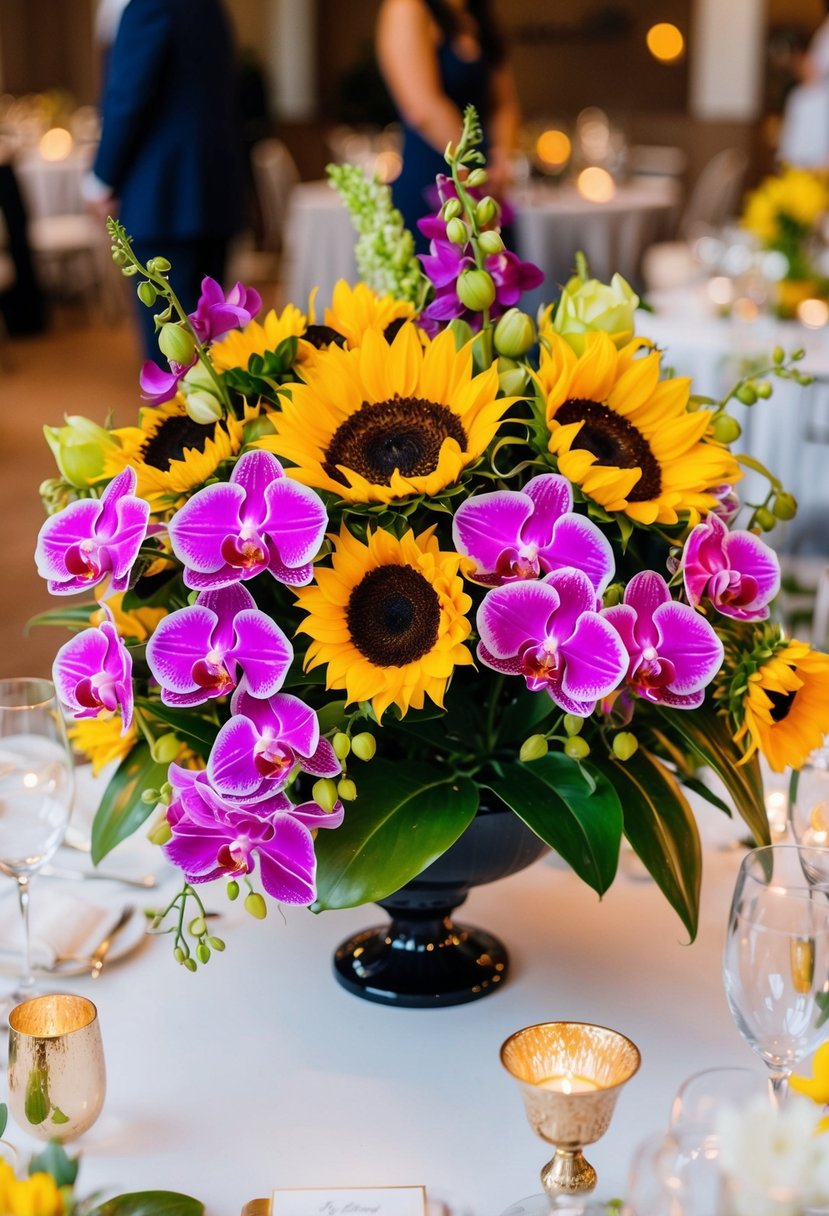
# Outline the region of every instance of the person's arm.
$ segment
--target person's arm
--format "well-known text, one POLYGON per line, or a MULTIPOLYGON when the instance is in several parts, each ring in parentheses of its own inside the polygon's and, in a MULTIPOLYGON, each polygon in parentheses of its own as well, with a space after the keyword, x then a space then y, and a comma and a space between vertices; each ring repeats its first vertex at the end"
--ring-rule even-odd
POLYGON ((384 0, 378 17, 376 43, 379 66, 396 107, 402 118, 439 152, 443 152, 448 142, 458 140, 462 127, 462 117, 458 109, 444 93, 441 82, 430 15, 420 0, 384 0))
POLYGON ((487 125, 490 146, 488 163, 489 185, 493 194, 500 195, 511 182, 512 157, 516 144, 520 120, 520 110, 514 76, 510 65, 505 60, 493 71, 491 83, 491 113, 487 125))

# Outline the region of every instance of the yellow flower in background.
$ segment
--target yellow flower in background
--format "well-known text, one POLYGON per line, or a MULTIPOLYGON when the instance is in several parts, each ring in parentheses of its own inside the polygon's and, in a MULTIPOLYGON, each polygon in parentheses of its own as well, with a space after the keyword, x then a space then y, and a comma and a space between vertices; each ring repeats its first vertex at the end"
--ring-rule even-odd
POLYGON ((359 541, 344 526, 336 538, 330 567, 317 566, 314 583, 296 592, 299 605, 308 614, 297 630, 311 638, 306 661, 308 670, 326 664, 326 688, 345 689, 348 702, 371 701, 378 722, 389 705, 396 704, 402 716, 410 708, 422 709, 426 695, 441 706, 448 680, 456 666, 473 664, 472 655, 464 644, 472 628, 466 615, 473 602, 463 589, 459 568, 463 560, 457 553, 441 551, 431 528, 417 537, 410 530, 399 539, 382 530, 369 534, 366 545, 359 541))
POLYGON ((253 320, 241 330, 233 330, 210 347, 210 359, 215 369, 220 372, 238 368, 247 369, 251 355, 263 355, 275 350, 285 339, 292 337, 301 338, 308 326, 308 317, 293 304, 289 304, 279 313, 270 309, 262 323, 253 320))
POLYGON ((67 732, 72 747, 91 762, 94 777, 98 775, 104 767, 112 761, 121 761, 139 740, 134 725, 122 736, 122 719, 118 714, 113 716, 83 719, 76 719, 67 732))
POLYGON ((756 235, 765 243, 772 242, 781 235, 781 217, 785 217, 806 229, 812 229, 829 207, 829 180, 825 174, 787 166, 780 175, 767 177, 747 198, 742 219, 743 226, 756 235))
MULTIPOLYGON (((159 607, 141 607, 128 610, 122 608, 124 593, 109 595, 105 602, 112 613, 115 626, 120 636, 125 639, 132 639, 138 642, 144 642, 151 635, 159 621, 169 613, 167 609, 159 607)), ((98 626, 106 619, 103 609, 98 609, 91 614, 90 623, 94 626, 98 626)))
POLYGON ((316 356, 304 368, 305 383, 292 385, 280 412, 269 416, 276 433, 258 443, 291 464, 286 474, 308 486, 333 492, 341 499, 353 503, 387 502, 417 494, 434 495, 457 481, 462 471, 485 452, 513 398, 498 398, 498 364, 475 376, 470 344, 457 352, 453 334, 447 330, 432 341, 424 340, 415 326, 406 322, 390 344, 378 330, 368 330, 360 348, 347 351, 334 346, 316 356))
POLYGON ((331 307, 324 310, 324 324, 344 337, 349 348, 359 347, 368 329, 378 329, 382 332, 396 321, 415 319, 415 308, 411 302, 397 299, 390 295, 379 295, 362 282, 353 287, 344 280, 339 280, 334 287, 331 307))
POLYGON ((829 655, 812 649, 808 644, 795 640, 784 644, 748 678, 743 704, 743 723, 735 736, 736 742, 748 736, 747 758, 759 750, 775 772, 782 772, 788 767, 799 769, 814 749, 822 745, 826 722, 829 718, 829 655))
MULTIPOLYGON (((825 1042, 815 1053, 813 1060, 811 1077, 791 1075, 789 1081, 791 1087, 794 1091, 804 1095, 822 1107, 829 1105, 829 1042, 825 1042)), ((822 1134, 829 1131, 829 1116, 825 1116, 818 1122, 817 1132, 822 1134)))
POLYGON ((567 340, 554 333, 549 333, 549 350, 542 348, 537 382, 544 396, 550 451, 557 459, 559 471, 608 512, 622 512, 641 524, 675 524, 684 516, 692 518, 711 509, 716 501, 710 490, 720 484, 732 484, 743 476, 738 463, 725 447, 705 440, 712 415, 707 410, 688 411, 690 381, 683 377, 660 379, 660 353, 640 354, 644 341, 633 341, 618 351, 608 333, 586 333, 583 355, 577 355, 567 340))
POLYGON ((46 1172, 37 1172, 23 1179, 18 1179, 8 1162, 0 1160, 0 1216, 62 1216, 65 1210, 61 1193, 53 1177, 46 1172))

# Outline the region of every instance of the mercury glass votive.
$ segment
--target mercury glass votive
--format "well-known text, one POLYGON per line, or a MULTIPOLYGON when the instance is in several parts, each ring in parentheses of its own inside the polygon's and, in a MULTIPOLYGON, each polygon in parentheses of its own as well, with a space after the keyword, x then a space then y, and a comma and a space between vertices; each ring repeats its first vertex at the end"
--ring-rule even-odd
POLYGON ((552 1199, 591 1192, 596 1186, 596 1171, 583 1155, 582 1148, 598 1140, 607 1130, 622 1086, 637 1072, 641 1059, 638 1049, 625 1035, 605 1027, 580 1022, 549 1022, 530 1026, 512 1034, 502 1045, 500 1055, 504 1067, 520 1085, 528 1120, 537 1136, 556 1146, 556 1152, 540 1173, 546 1194, 552 1199))
POLYGON ((96 1006, 86 998, 69 994, 49 994, 25 1001, 14 1008, 9 1015, 8 1091, 11 1114, 21 1128, 40 1139, 66 1141, 76 1138, 94 1124, 103 1106, 106 1085, 104 1057, 96 1006))

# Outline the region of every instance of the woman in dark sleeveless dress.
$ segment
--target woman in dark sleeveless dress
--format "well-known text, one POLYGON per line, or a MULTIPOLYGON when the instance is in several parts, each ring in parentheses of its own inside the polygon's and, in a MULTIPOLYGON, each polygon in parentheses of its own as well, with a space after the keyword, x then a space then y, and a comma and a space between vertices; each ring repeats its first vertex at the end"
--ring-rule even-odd
POLYGON ((447 142, 459 139, 463 109, 473 103, 482 119, 489 170, 488 190, 498 197, 508 184, 510 159, 520 117, 514 82, 501 39, 491 17, 487 0, 383 0, 377 24, 377 52, 381 70, 399 113, 403 131, 403 164, 401 174, 392 187, 394 202, 401 212, 408 228, 415 234, 418 252, 425 252, 428 244, 416 228, 417 220, 435 209, 429 193, 437 174, 447 170, 443 155, 447 142))

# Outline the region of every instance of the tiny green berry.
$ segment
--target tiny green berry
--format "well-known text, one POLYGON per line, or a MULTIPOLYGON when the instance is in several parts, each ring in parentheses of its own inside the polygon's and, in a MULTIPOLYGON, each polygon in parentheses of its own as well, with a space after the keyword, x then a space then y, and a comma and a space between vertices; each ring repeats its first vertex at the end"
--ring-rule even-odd
POLYGON ((527 763, 540 759, 548 753, 549 748, 546 738, 540 734, 534 734, 526 739, 522 744, 519 753, 519 759, 523 762, 527 763))
POLYGON ((353 780, 347 778, 343 778, 338 782, 337 789, 340 798, 344 801, 354 801, 357 797, 357 788, 353 780))
POLYGON ((614 754, 620 761, 625 761, 631 758, 638 749, 639 744, 637 738, 630 732, 623 731, 617 733, 613 739, 612 748, 614 754))
POLYGON ((195 937, 201 937, 206 931, 206 923, 203 917, 200 914, 192 919, 188 927, 190 934, 195 937))
POLYGON ((244 904, 245 910, 253 917, 261 920, 265 918, 267 914, 267 905, 262 895, 257 892, 249 892, 245 899, 244 904))
POLYGON ((238 898, 240 891, 239 883, 235 880, 230 880, 227 885, 226 893, 229 900, 234 901, 238 898))
POLYGON ((212 950, 216 952, 223 952, 226 947, 224 940, 215 936, 208 936, 207 941, 212 950))
POLYGON ((584 725, 584 718, 573 714, 568 713, 564 715, 563 724, 565 732, 570 738, 580 734, 584 725))
POLYGON ((184 960, 183 964, 186 969, 190 972, 195 972, 197 969, 197 963, 195 959, 191 957, 189 957, 184 960))
POLYGON ((312 788, 312 799, 325 811, 329 813, 332 811, 337 800, 337 786, 334 780, 330 778, 321 778, 315 782, 312 788))
POLYGON ((198 960, 203 964, 206 964, 209 960, 211 956, 211 951, 207 943, 201 942, 198 946, 196 952, 198 960))
POLYGON ((336 756, 341 761, 346 759, 351 750, 352 744, 348 735, 342 732, 337 732, 332 739, 332 746, 336 756))
POLYGON ((580 736, 575 736, 568 739, 564 746, 565 754, 571 758, 577 760, 585 759, 590 753, 590 747, 587 741, 580 736))
POLYGON ((355 756, 362 761, 368 761, 372 759, 376 753, 377 747, 376 741, 373 735, 368 732, 362 732, 353 737, 351 742, 352 750, 355 756))

